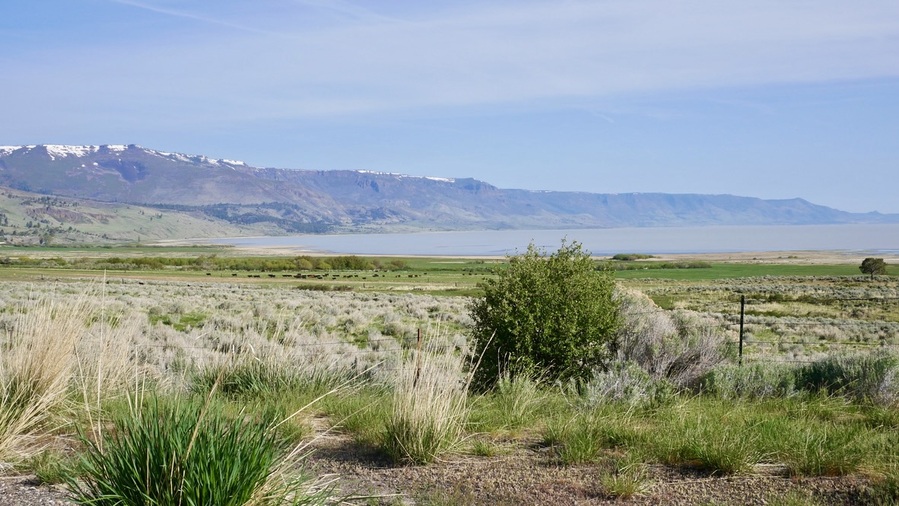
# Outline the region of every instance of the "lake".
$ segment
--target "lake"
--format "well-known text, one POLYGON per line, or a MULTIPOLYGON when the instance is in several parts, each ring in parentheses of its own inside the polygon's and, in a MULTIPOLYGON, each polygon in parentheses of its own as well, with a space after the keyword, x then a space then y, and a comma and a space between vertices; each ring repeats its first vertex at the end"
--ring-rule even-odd
POLYGON ((770 251, 844 251, 875 254, 899 254, 899 224, 854 225, 749 226, 731 226, 597 229, 472 231, 282 236, 262 237, 224 238, 201 241, 228 245, 295 249, 297 253, 308 252, 338 254, 434 256, 501 256, 524 251, 531 242, 549 251, 556 251, 563 238, 580 242, 594 255, 609 255, 620 253, 671 254, 770 251))

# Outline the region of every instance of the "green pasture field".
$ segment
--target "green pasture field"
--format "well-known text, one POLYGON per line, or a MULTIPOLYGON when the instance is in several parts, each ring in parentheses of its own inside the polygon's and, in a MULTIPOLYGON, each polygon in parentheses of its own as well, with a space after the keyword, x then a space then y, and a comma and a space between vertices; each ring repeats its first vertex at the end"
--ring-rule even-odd
MULTIPOLYGON (((82 277, 224 281, 233 282, 295 284, 299 287, 323 290, 400 291, 452 295, 470 295, 478 293, 478 284, 504 264, 506 259, 484 259, 429 257, 367 257, 345 256, 383 265, 385 267, 361 270, 339 269, 301 269, 283 265, 291 258, 313 258, 326 260, 333 257, 317 257, 250 254, 243 250, 219 246, 170 246, 127 245, 123 246, 71 247, 22 247, 0 246, 0 279, 44 279, 82 277), (150 266, 153 259, 190 259, 194 264, 181 265, 150 266), (132 260, 145 262, 141 266, 107 262, 113 260, 121 262, 132 260), (235 262, 245 264, 232 268, 235 262)), ((858 266, 851 264, 809 264, 745 262, 684 262, 674 269, 671 262, 647 261, 617 261, 600 259, 599 263, 613 269, 615 277, 629 286, 638 287, 650 280, 701 281, 765 277, 807 277, 860 276, 858 266)), ((895 269, 889 276, 897 276, 895 269)))
POLYGON ((644 269, 635 268, 616 271, 616 279, 635 279, 648 278, 682 280, 704 280, 727 279, 766 276, 857 276, 861 274, 857 265, 844 264, 830 265, 823 264, 807 265, 763 263, 712 263, 707 267, 671 269, 648 267, 644 269))

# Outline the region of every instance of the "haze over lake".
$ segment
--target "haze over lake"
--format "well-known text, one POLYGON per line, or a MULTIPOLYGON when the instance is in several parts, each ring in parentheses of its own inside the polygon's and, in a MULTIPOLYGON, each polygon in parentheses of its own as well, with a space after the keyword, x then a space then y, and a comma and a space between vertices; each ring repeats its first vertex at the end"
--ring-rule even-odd
POLYGON ((862 252, 874 254, 899 252, 899 224, 876 225, 743 226, 584 229, 562 230, 509 230, 361 234, 313 235, 213 239, 214 243, 241 246, 290 248, 302 252, 369 255, 476 256, 501 256, 524 251, 530 242, 551 251, 557 249, 563 238, 580 242, 595 255, 610 255, 618 253, 673 254, 765 251, 798 251, 802 250, 862 252))

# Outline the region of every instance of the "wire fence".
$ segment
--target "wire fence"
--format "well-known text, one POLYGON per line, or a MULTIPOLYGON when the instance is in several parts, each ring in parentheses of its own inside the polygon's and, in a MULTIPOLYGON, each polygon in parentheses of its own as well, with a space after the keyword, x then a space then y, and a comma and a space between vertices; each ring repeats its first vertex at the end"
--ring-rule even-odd
POLYGON ((807 363, 815 360, 815 355, 853 350, 884 350, 899 351, 899 297, 842 297, 824 296, 820 297, 804 296, 792 298, 779 297, 751 298, 741 295, 738 312, 729 322, 738 325, 738 355, 740 364, 747 358, 755 362, 763 361, 787 363, 807 363), (826 307, 828 315, 801 315, 802 311, 791 311, 788 307, 792 305, 800 305, 826 307), (753 310, 752 306, 769 305, 774 303, 782 307, 780 311, 765 310, 761 311, 753 310), (847 334, 847 329, 854 331, 847 334))
MULTIPOLYGON (((778 296, 749 297, 737 293, 738 297, 728 296, 728 300, 734 300, 734 312, 722 314, 715 324, 686 329, 693 332, 712 331, 723 336, 736 347, 739 361, 793 363, 809 363, 828 353, 868 350, 887 350, 899 352, 899 297, 861 297, 805 296, 789 298, 778 296), (829 308, 830 316, 804 315, 789 308, 789 305, 820 306, 829 308), (773 303, 781 307, 777 314, 769 308, 773 303)), ((417 334, 352 339, 331 337, 324 340, 295 341, 288 339, 290 347, 311 356, 326 354, 337 360, 376 362, 388 362, 416 349, 421 349, 423 338, 420 328, 417 334)), ((190 337, 196 342, 172 341, 133 343, 134 349, 197 350, 226 354, 255 354, 251 344, 202 334, 190 337)), ((629 312, 632 317, 666 312, 657 308, 629 312)), ((0 349, 9 344, 8 337, 0 335, 0 349)))

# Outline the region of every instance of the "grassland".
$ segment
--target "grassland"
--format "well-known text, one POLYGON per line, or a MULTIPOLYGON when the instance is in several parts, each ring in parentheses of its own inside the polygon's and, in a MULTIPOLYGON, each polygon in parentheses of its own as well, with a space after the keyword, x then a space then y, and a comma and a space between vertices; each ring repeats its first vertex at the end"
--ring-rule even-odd
MULTIPOLYGON (((643 258, 647 268, 616 270, 626 324, 620 336, 619 363, 584 385, 553 385, 527 380, 505 380, 492 392, 478 396, 466 390, 468 302, 484 278, 502 266, 502 260, 429 258, 347 259, 247 254, 223 248, 102 248, 0 249, 0 350, 0 462, 9 464, 8 473, 33 473, 46 482, 95 483, 84 463, 96 443, 109 444, 102 429, 110 426, 122 433, 155 417, 132 418, 153 398, 214 416, 218 427, 260 427, 259 439, 276 445, 265 461, 283 466, 262 469, 260 476, 282 479, 285 469, 304 469, 316 479, 335 472, 339 481, 299 480, 292 494, 308 493, 323 505, 336 496, 357 504, 399 504, 410 498, 419 504, 542 504, 553 502, 595 504, 888 504, 899 499, 899 430, 899 299, 899 278, 885 275, 870 281, 852 264, 793 264, 706 262, 708 266, 662 268, 643 258), (747 298, 744 365, 737 366, 740 296, 747 298), (329 263, 370 262, 364 269, 315 269, 300 261, 329 263)), ((185 446, 206 426, 186 425, 185 446)), ((151 434, 160 427, 140 425, 151 434)))

